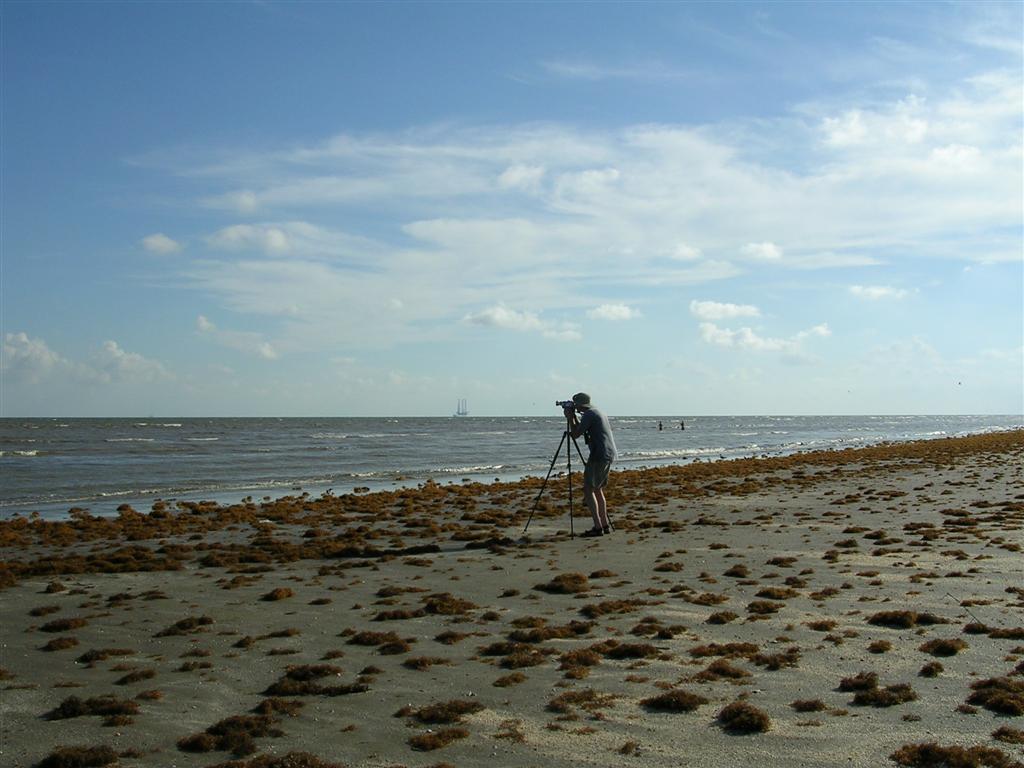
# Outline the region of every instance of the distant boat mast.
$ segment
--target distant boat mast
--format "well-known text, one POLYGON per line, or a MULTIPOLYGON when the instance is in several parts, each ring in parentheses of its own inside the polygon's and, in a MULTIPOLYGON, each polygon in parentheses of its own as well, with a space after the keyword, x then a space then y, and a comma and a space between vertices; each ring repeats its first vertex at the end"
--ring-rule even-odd
POLYGON ((464 398, 458 400, 456 412, 455 412, 454 416, 459 417, 464 417, 469 415, 468 408, 468 401, 464 398))

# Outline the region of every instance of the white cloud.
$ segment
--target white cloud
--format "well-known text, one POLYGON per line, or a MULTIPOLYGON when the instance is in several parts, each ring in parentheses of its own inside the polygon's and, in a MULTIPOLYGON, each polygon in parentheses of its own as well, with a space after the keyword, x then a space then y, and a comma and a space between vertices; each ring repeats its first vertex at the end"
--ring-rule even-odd
POLYGON ((827 337, 831 336, 831 331, 827 323, 822 323, 807 330, 798 332, 798 334, 794 337, 798 340, 813 337, 827 337))
POLYGON ((227 250, 259 250, 273 254, 287 253, 290 249, 290 244, 288 236, 282 229, 275 226, 242 224, 226 227, 211 235, 207 238, 207 242, 213 247, 227 250))
POLYGON ((938 167, 952 170, 967 171, 982 170, 982 153, 978 147, 961 144, 949 144, 932 150, 930 156, 931 161, 938 167))
POLYGON ((781 248, 772 242, 759 242, 755 243, 749 243, 741 248, 741 252, 745 257, 756 260, 765 261, 777 261, 782 258, 783 252, 781 248))
POLYGON ((13 379, 33 383, 54 380, 77 384, 148 383, 175 378, 162 363, 123 349, 113 340, 105 341, 99 349, 93 352, 88 362, 77 362, 64 357, 51 349, 44 340, 30 337, 23 332, 5 334, 2 370, 13 379))
POLYGON ((229 252, 258 253, 273 257, 284 256, 333 260, 351 266, 365 266, 376 262, 382 256, 382 246, 373 240, 343 231, 323 227, 301 220, 235 225, 223 228, 206 237, 206 242, 214 249, 229 252))
MULTIPOLYGON (((432 126, 385 134, 337 136, 303 146, 224 154, 217 163, 172 169, 205 185, 194 195, 201 203, 243 214, 261 213, 260 221, 227 221, 207 239, 213 256, 182 267, 192 285, 235 313, 277 318, 273 349, 309 349, 322 344, 381 345, 441 338, 482 307, 529 307, 538 318, 577 316, 601 304, 606 296, 666 291, 736 278, 756 268, 763 278, 782 270, 850 268, 883 263, 896 270, 903 259, 1020 260, 1020 75, 1008 72, 961 81, 952 89, 918 98, 804 105, 777 119, 726 125, 640 125, 588 131, 566 125, 432 126), (321 214, 332 225, 313 224, 321 214)), ((548 333, 580 331, 548 325, 548 333)))
POLYGON ((226 330, 221 329, 203 315, 199 315, 195 324, 200 334, 211 338, 220 345, 248 354, 253 354, 267 360, 272 360, 278 358, 278 353, 272 344, 265 340, 262 334, 254 332, 226 330))
POLYGON ((152 382, 174 378, 162 363, 122 349, 116 341, 107 340, 93 356, 93 367, 97 370, 104 381, 152 382))
POLYGON ((670 253, 671 258, 680 261, 694 261, 700 259, 702 255, 701 250, 686 243, 680 242, 674 246, 670 253))
POLYGON ((598 81, 613 79, 651 81, 688 79, 699 75, 695 72, 683 69, 655 60, 628 62, 617 64, 611 64, 582 60, 555 59, 542 62, 544 69, 554 75, 568 79, 598 81))
POLYGON ((164 234, 160 233, 156 233, 145 237, 140 241, 143 248, 150 252, 160 254, 170 254, 182 250, 183 246, 178 242, 164 234))
POLYGON ((850 252, 843 253, 823 252, 816 252, 797 256, 793 256, 785 258, 785 266, 796 270, 813 270, 852 267, 876 266, 883 262, 879 259, 862 253, 850 252))
POLYGON ((500 305, 496 305, 464 317, 463 321, 469 324, 486 327, 493 327, 522 332, 538 332, 547 338, 562 341, 576 341, 583 337, 572 324, 564 323, 557 325, 543 320, 534 313, 526 311, 519 311, 500 305))
POLYGON ((498 305, 464 317, 465 321, 475 325, 495 327, 519 331, 533 331, 542 330, 544 326, 537 315, 529 312, 521 312, 498 305))
POLYGON ((825 144, 840 149, 862 146, 905 144, 918 144, 925 139, 929 131, 928 108, 923 100, 912 95, 906 98, 873 110, 854 108, 836 117, 825 117, 822 121, 821 130, 825 144))
POLYGON ((640 317, 640 311, 623 304, 603 304, 599 306, 591 309, 586 312, 587 317, 591 319, 618 321, 635 319, 640 317))
POLYGON ((260 207, 261 202, 260 197, 257 193, 251 190, 244 189, 229 192, 208 198, 203 201, 204 205, 211 208, 231 210, 243 215, 256 213, 260 207))
POLYGON ((760 317, 760 310, 754 305, 742 305, 709 301, 692 300, 690 304, 690 312, 699 319, 708 321, 730 319, 741 317, 760 317))
POLYGON ((47 377, 55 369, 68 366, 69 362, 49 348, 44 340, 30 337, 24 332, 6 333, 3 345, 2 368, 4 373, 20 379, 36 382, 47 377))
POLYGON ((825 142, 830 145, 840 147, 859 144, 863 142, 867 134, 867 128, 860 110, 853 109, 838 117, 824 117, 822 128, 825 135, 825 142))
POLYGON ((826 337, 832 335, 827 324, 821 324, 805 331, 800 332, 790 339, 766 337, 760 335, 747 326, 734 330, 722 328, 711 322, 703 322, 699 325, 702 340, 713 345, 757 352, 782 352, 794 356, 802 355, 801 341, 813 337, 826 337))
POLYGON ((545 175, 546 170, 543 166, 516 164, 505 169, 498 178, 499 186, 506 189, 513 189, 534 190, 538 188, 545 175))
POLYGON ((872 301, 884 299, 901 299, 909 295, 909 291, 891 286, 868 286, 854 285, 849 288, 850 293, 856 297, 872 301))

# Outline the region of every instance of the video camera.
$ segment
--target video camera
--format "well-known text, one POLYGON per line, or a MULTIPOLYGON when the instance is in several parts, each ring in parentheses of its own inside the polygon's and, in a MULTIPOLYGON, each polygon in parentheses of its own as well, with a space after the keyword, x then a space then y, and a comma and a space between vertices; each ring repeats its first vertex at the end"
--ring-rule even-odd
POLYGON ((556 407, 566 408, 570 408, 574 409, 576 404, 573 400, 569 399, 570 400, 558 401, 555 402, 556 407))

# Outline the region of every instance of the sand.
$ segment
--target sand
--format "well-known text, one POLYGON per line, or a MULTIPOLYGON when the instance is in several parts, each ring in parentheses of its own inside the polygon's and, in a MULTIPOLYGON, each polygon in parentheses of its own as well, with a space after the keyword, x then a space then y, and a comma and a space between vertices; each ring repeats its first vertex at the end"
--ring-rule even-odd
MULTIPOLYGON (((522 531, 541 483, 434 485, 399 492, 216 505, 156 505, 152 513, 125 509, 113 520, 78 512, 66 523, 24 519, 0 523, 2 764, 165 766, 257 765, 264 766, 828 766, 940 765, 905 745, 974 748, 964 765, 1022 765, 1024 719, 1024 431, 854 450, 614 473, 608 495, 615 532, 601 538, 570 538, 565 477, 549 485, 525 537, 522 531), (751 732, 732 731, 718 717, 734 701, 746 705, 751 732), (97 748, 91 761, 58 760, 61 746, 97 748)), ((589 527, 589 517, 577 507, 576 533, 589 527)))

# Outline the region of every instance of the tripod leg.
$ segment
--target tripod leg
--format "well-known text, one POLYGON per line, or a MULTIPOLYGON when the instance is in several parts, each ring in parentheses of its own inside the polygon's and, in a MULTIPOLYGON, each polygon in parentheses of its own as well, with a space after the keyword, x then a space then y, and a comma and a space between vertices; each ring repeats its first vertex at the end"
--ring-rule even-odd
POLYGON ((576 451, 579 456, 581 463, 585 465, 587 464, 587 460, 583 456, 577 440, 573 437, 573 444, 575 445, 576 451))
MULTIPOLYGON (((568 486, 569 506, 570 528, 570 538, 574 540, 574 521, 573 498, 572 476, 571 463, 571 451, 567 444, 566 448, 567 458, 567 472, 568 486)), ((570 434, 567 430, 566 435, 570 434)), ((575 437, 572 441, 575 442, 575 437)))
POLYGON ((549 469, 541 488, 536 498, 528 520, 523 530, 524 535, 527 531, 533 516, 536 510, 547 484, 563 445, 569 432, 564 432, 561 440, 554 454, 550 464, 549 469))

